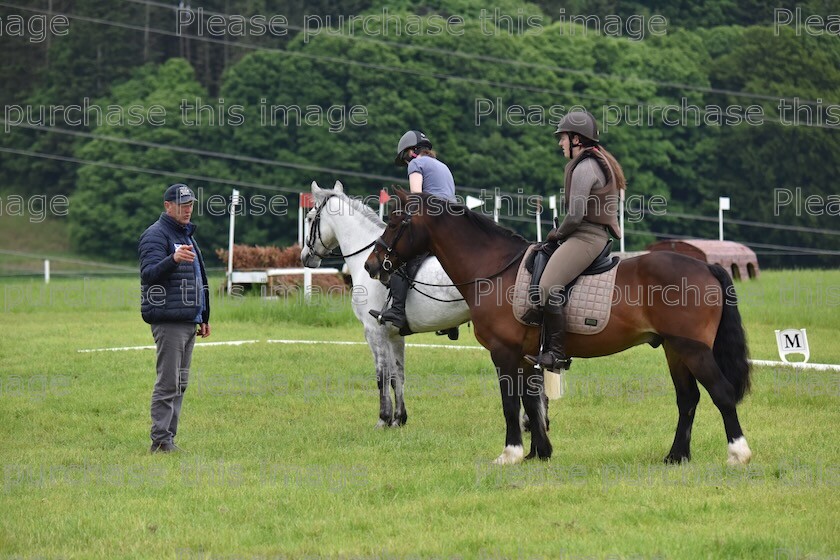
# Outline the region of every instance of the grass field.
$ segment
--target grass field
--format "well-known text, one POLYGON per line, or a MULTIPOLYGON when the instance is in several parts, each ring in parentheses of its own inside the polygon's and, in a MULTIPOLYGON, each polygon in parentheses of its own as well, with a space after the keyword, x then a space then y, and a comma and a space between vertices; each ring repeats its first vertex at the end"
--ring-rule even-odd
MULTIPOLYGON (((153 350, 80 353, 80 349, 153 344, 149 328, 140 318, 138 279, 55 280, 47 288, 38 281, 0 281, 0 407, 2 450, 0 558, 428 558, 836 558, 840 556, 839 373, 756 367, 752 390, 738 410, 755 458, 747 469, 728 468, 721 416, 703 391, 694 428, 691 465, 665 466, 661 462, 671 443, 678 413, 662 350, 640 346, 617 356, 574 362, 566 396, 550 406, 553 461, 502 468, 489 464, 503 449, 504 425, 494 370, 486 350, 407 348, 407 425, 401 429, 373 430, 379 408, 368 347, 330 345, 330 341, 363 341, 362 332, 346 302, 330 300, 307 306, 298 301, 213 301, 213 341, 259 339, 254 345, 197 347, 177 442, 188 452, 164 456, 147 454, 149 401, 155 374, 153 350), (268 344, 267 339, 321 339, 322 345, 268 344)), ((839 363, 840 271, 774 271, 737 286, 753 358, 777 360, 774 328, 807 327, 812 362, 839 363)), ((443 342, 435 336, 415 335, 408 342, 443 342)), ((465 327, 458 345, 477 345, 465 327)))

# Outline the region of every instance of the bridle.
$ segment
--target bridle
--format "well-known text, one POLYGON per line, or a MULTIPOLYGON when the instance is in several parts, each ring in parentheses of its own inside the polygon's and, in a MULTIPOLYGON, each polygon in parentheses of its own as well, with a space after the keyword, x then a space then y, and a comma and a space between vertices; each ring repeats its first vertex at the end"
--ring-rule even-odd
POLYGON ((327 248, 321 236, 321 216, 322 212, 330 198, 336 195, 333 194, 326 197, 322 203, 316 207, 315 214, 305 244, 306 248, 313 254, 321 259, 334 258, 340 258, 345 259, 357 255, 370 248, 378 241, 378 238, 358 250, 348 254, 343 254, 333 249, 324 255, 315 249, 315 244, 317 240, 323 247, 327 248))
MULTIPOLYGON (((396 234, 390 244, 386 243, 381 236, 374 240, 374 244, 385 249, 385 255, 380 258, 379 253, 376 253, 378 259, 381 267, 385 272, 392 272, 394 268, 391 256, 395 256, 405 263, 406 260, 394 249, 404 233, 410 229, 412 215, 406 212, 404 217, 400 222, 396 234)), ((404 213, 400 210, 395 210, 394 213, 404 213)))

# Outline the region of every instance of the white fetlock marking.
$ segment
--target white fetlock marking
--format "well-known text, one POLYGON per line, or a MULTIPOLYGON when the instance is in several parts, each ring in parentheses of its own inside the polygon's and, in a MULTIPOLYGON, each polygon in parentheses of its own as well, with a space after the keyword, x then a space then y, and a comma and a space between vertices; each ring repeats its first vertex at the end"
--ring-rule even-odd
POLYGON ((730 465, 745 465, 749 463, 752 457, 752 453, 746 441, 745 437, 741 436, 728 445, 728 458, 727 463, 730 465))
POLYGON ((494 464, 503 465, 508 465, 517 464, 523 461, 524 457, 524 451, 521 445, 512 446, 511 444, 505 447, 503 453, 498 458, 493 461, 494 464))

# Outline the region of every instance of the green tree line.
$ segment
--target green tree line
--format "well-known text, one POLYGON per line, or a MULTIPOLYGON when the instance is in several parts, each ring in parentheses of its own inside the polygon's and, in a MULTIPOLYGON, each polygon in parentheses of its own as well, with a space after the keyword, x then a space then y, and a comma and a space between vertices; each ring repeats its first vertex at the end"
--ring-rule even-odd
MULTIPOLYGON (((207 13, 286 15, 288 34, 212 39, 193 22, 180 38, 144 29, 175 29, 174 10, 140 2, 52 1, 52 11, 129 24, 133 29, 71 19, 71 33, 32 47, 19 37, 2 36, 3 46, 14 54, 1 68, 3 103, 39 106, 90 102, 146 114, 153 108, 165 115, 158 124, 92 123, 85 128, 58 121, 58 127, 109 137, 101 139, 16 128, 4 134, 3 147, 75 158, 75 163, 0 153, 0 185, 11 190, 71 194, 71 239, 80 252, 123 259, 135 250, 137 236, 160 211, 160 196, 167 183, 185 179, 206 199, 239 188, 251 214, 237 222, 238 242, 287 245, 297 237, 297 196, 314 180, 325 186, 340 178, 352 195, 369 196, 405 177, 392 164, 397 139, 409 127, 426 130, 465 195, 498 189, 505 193, 546 196, 560 193, 564 163, 552 135, 555 123, 571 106, 586 107, 601 121, 603 143, 623 164, 634 206, 628 208, 627 245, 636 250, 664 236, 716 237, 718 196, 732 198, 725 237, 753 245, 763 266, 831 266, 840 262, 834 252, 836 236, 815 231, 835 229, 840 205, 834 179, 840 170, 840 42, 827 26, 822 34, 772 22, 776 8, 830 17, 828 3, 665 3, 567 3, 561 12, 555 3, 497 2, 490 11, 478 1, 273 3, 260 1, 218 0, 202 4, 207 13), (591 28, 568 20, 573 14, 643 20, 662 15, 667 23, 640 38, 591 28), (666 209, 645 207, 656 194, 667 200, 666 209), (272 197, 286 200, 259 213, 272 197), (330 30, 313 26, 316 21, 334 24, 330 30), (431 33, 449 22, 450 32, 431 33), (787 226, 780 230, 747 222, 787 226), (25 79, 14 79, 28 65, 25 79)), ((196 218, 206 247, 226 244, 227 220, 218 209, 205 206, 196 218)), ((534 226, 522 217, 502 222, 533 238, 534 226)), ((44 9, 46 1, 26 3, 44 9)))

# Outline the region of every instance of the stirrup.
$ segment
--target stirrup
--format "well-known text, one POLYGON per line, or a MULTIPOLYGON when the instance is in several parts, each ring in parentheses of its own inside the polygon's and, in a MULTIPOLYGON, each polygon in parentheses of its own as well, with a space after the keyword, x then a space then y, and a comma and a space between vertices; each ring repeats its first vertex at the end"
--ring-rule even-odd
POLYGON ((392 312, 393 307, 379 313, 375 310, 369 310, 369 314, 376 318, 378 324, 383 325, 388 323, 397 328, 402 332, 408 329, 408 321, 406 315, 398 315, 397 317, 393 317, 394 313, 389 316, 389 312, 392 312))
MULTIPOLYGON (((550 352, 546 353, 553 359, 553 364, 548 365, 543 363, 538 362, 538 365, 543 369, 549 371, 557 372, 558 371, 569 370, 571 365, 572 359, 568 357, 564 356, 560 358, 554 358, 554 355, 550 352)), ((542 355, 539 357, 542 358, 542 355)))
POLYGON ((550 371, 558 371, 570 369, 572 358, 567 357, 559 358, 554 358, 554 356, 549 350, 535 356, 533 355, 525 355, 524 360, 529 364, 535 367, 550 371), (547 365, 543 363, 543 356, 550 356, 553 360, 553 364, 547 365))

